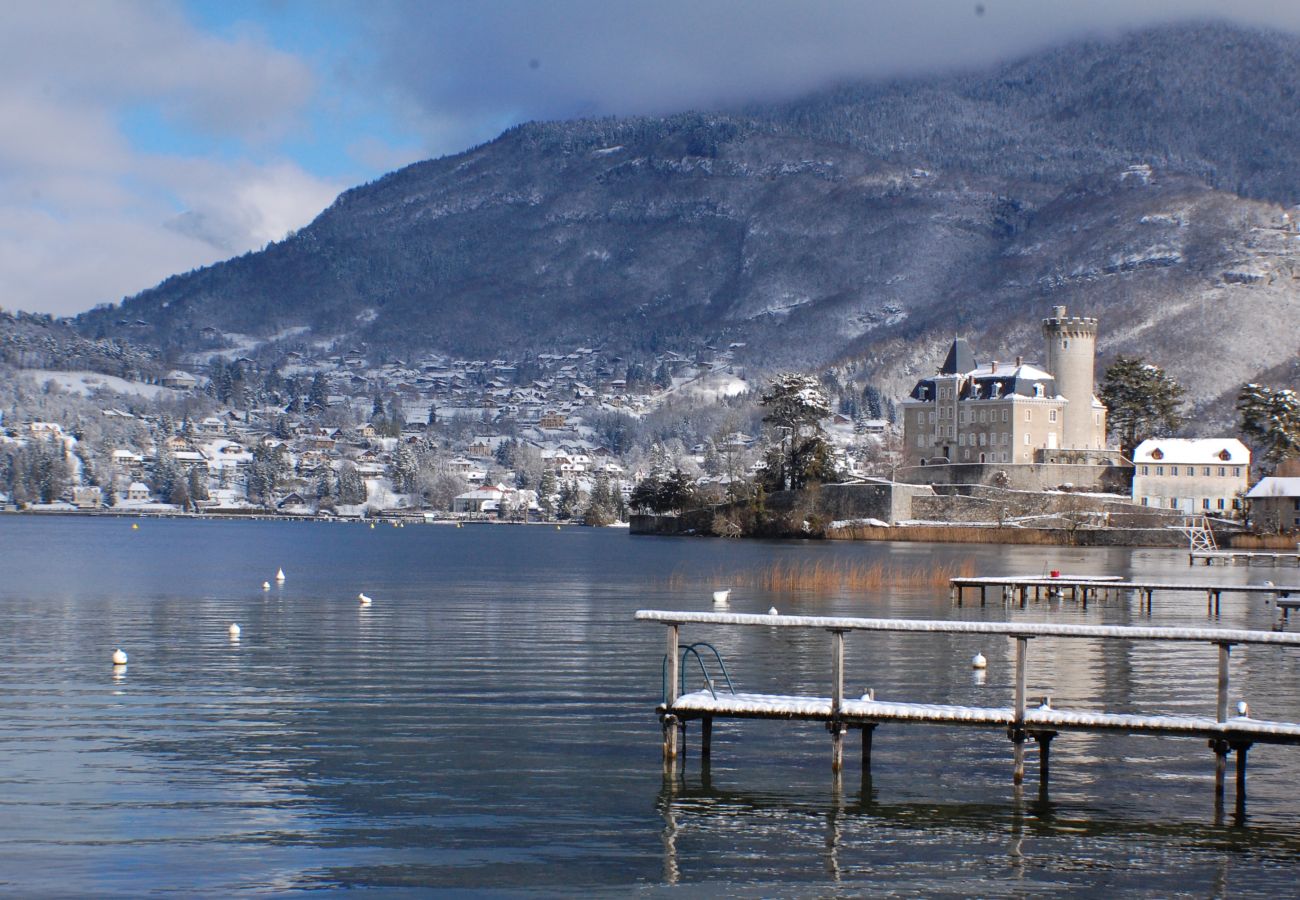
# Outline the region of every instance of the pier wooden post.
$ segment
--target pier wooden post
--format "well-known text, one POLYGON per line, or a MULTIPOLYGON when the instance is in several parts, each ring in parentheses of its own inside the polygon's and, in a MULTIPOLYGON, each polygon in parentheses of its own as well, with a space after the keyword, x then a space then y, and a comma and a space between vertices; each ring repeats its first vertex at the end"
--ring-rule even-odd
POLYGON ((832 630, 832 680, 831 719, 828 725, 832 735, 832 772, 841 772, 843 764, 843 742, 845 729, 841 721, 844 681, 844 632, 840 630, 832 630))
POLYGON ((1028 637, 1017 636, 1015 667, 1015 697, 1014 716, 1011 734, 1014 750, 1014 759, 1013 782, 1017 785, 1022 785, 1024 776, 1024 742, 1026 735, 1024 729, 1026 698, 1026 662, 1028 637))
POLYGON ((1232 643, 1221 642, 1217 644, 1218 650, 1218 666, 1216 700, 1216 720, 1221 723, 1226 722, 1228 717, 1229 687, 1229 663, 1232 643))
POLYGON ((1040 791, 1046 791, 1048 784, 1050 768, 1050 743, 1057 733, 1049 731, 1040 731, 1033 734, 1039 746, 1039 777, 1040 791))
POLYGON ((711 752, 713 716, 703 716, 701 723, 701 759, 703 764, 707 765, 710 759, 711 752))
POLYGON ((1244 804, 1246 796, 1246 782, 1247 754, 1251 744, 1247 742, 1240 742, 1232 744, 1232 749, 1237 753, 1236 764, 1236 799, 1239 810, 1244 804))
MULTIPOLYGON (((1218 642, 1218 666, 1216 696, 1216 720, 1220 723, 1226 722, 1228 717, 1229 685, 1229 666, 1232 643, 1218 642)), ((1223 795, 1226 771, 1227 757, 1230 748, 1225 740, 1213 740, 1211 745, 1216 755, 1215 786, 1216 796, 1220 803, 1223 795)))
POLYGON ((663 753, 665 763, 669 764, 675 760, 678 754, 678 721, 672 710, 678 697, 679 683, 679 623, 669 623, 667 627, 667 684, 665 688, 665 707, 666 711, 663 723, 664 740, 663 753))
POLYGON ((863 779, 870 779, 872 755, 874 731, 877 726, 873 723, 865 723, 862 727, 862 761, 861 766, 863 779))

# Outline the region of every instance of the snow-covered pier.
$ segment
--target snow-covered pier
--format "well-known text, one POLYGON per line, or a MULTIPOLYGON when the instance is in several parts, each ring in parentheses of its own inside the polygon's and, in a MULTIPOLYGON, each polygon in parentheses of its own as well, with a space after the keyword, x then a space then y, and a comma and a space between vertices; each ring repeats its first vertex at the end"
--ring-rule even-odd
POLYGON ((1150 612, 1153 594, 1157 591, 1168 592, 1201 592, 1207 596, 1207 614, 1219 614, 1222 593, 1240 593, 1282 598, 1300 595, 1300 585, 1235 585, 1192 583, 1138 582, 1099 576, 1037 577, 1005 576, 953 577, 950 581, 950 597, 957 606, 963 605, 965 590, 978 588, 981 606, 985 605, 987 588, 997 588, 1004 603, 1018 603, 1024 609, 1032 591, 1032 598, 1067 598, 1080 601, 1085 608, 1089 600, 1131 592, 1137 594, 1141 607, 1150 612))
POLYGON ((844 736, 851 729, 861 729, 863 776, 869 777, 874 730, 885 723, 959 725, 1005 729, 1013 745, 1013 781, 1023 783, 1025 741, 1031 738, 1039 745, 1039 783, 1047 787, 1050 741, 1062 732, 1121 733, 1194 737, 1207 740, 1216 757, 1216 792, 1221 798, 1228 754, 1235 751, 1238 803, 1244 800, 1247 752, 1253 743, 1300 744, 1300 724, 1250 718, 1243 703, 1229 716, 1229 667, 1231 648, 1240 643, 1300 648, 1300 634, 1226 629, 852 618, 643 610, 634 615, 638 621, 657 622, 667 626, 663 701, 656 709, 663 728, 663 753, 666 767, 675 765, 689 720, 701 721, 701 757, 709 759, 713 719, 742 718, 824 721, 832 738, 831 766, 836 773, 842 769, 844 736), (1158 714, 1150 715, 1053 708, 1048 701, 1031 707, 1027 697, 1026 667, 1029 642, 1037 637, 1207 643, 1217 654, 1217 683, 1213 713, 1200 716, 1158 714), (875 632, 990 635, 1015 639, 1014 696, 1012 706, 978 707, 878 700, 871 693, 855 700, 844 696, 845 635, 854 632, 875 632), (681 644, 681 628, 687 625, 814 629, 828 632, 828 693, 824 696, 736 693, 724 668, 719 679, 707 673, 708 654, 699 653, 703 643, 681 644), (704 688, 686 692, 686 664, 694 659, 704 677, 704 688))
POLYGON ((1246 565, 1251 567, 1257 563, 1275 567, 1288 566, 1300 566, 1300 549, 1293 551, 1255 551, 1233 550, 1198 550, 1189 552, 1189 564, 1194 566, 1199 562, 1206 566, 1218 564, 1226 566, 1246 565))

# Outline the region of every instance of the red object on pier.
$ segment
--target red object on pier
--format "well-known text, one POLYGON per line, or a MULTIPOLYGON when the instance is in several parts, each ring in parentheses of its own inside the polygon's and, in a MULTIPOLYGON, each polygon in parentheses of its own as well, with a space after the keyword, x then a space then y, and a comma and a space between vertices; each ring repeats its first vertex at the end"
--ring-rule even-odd
POLYGON ((1060 570, 1050 570, 1050 578, 1060 578, 1060 570))

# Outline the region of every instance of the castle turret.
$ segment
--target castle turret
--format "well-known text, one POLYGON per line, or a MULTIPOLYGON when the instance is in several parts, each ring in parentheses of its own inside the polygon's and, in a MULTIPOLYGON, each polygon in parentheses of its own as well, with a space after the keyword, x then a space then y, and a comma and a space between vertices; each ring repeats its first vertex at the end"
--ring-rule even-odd
POLYGON ((1105 431, 1098 428, 1105 411, 1094 400, 1094 365, 1098 322, 1096 318, 1067 316, 1065 306, 1055 306, 1052 316, 1043 320, 1043 331, 1046 343, 1046 368, 1054 376, 1058 393, 1066 399, 1061 430, 1061 445, 1067 449, 1103 449, 1105 431))

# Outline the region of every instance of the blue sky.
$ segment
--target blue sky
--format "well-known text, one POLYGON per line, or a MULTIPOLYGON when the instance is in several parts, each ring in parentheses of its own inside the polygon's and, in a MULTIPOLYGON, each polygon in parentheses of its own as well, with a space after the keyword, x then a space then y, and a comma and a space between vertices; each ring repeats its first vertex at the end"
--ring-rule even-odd
POLYGON ((309 223, 341 191, 416 160, 457 152, 527 119, 662 113, 792 97, 835 81, 984 65, 1082 35, 1105 35, 1158 22, 1229 15, 1238 22, 1300 32, 1300 4, 1292 0, 1089 0, 910 0, 905 4, 873 0, 326 0, 11 0, 0 28, 0 307, 71 314, 136 293, 169 276, 264 246, 309 223))

